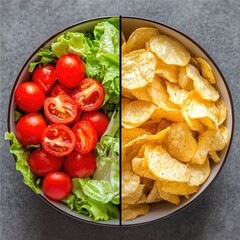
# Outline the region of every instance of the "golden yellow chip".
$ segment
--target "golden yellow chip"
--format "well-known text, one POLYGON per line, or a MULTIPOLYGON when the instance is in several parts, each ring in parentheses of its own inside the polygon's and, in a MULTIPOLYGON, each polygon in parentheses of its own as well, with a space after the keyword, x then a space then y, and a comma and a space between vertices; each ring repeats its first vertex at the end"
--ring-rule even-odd
POLYGON ((191 161, 192 163, 203 164, 207 158, 209 151, 219 151, 223 149, 226 145, 227 144, 226 140, 223 136, 219 130, 209 129, 211 130, 207 130, 199 135, 198 143, 198 147, 195 155, 191 161))
POLYGON ((155 28, 151 28, 143 27, 144 28, 139 28, 137 29, 132 33, 127 41, 127 46, 128 52, 134 51, 135 50, 144 49, 145 47, 146 42, 148 42, 151 38, 151 37, 159 35, 159 31, 155 28))
POLYGON ((142 184, 138 185, 137 189, 133 192, 124 197, 122 197, 122 204, 135 204, 141 197, 143 193, 144 186, 145 185, 142 184))
POLYGON ((166 150, 160 145, 159 146, 155 148, 151 153, 150 151, 148 155, 146 158, 146 162, 148 167, 154 176, 161 180, 169 181, 182 182, 188 182, 190 178, 190 174, 185 164, 183 164, 178 161, 170 156, 166 150))
POLYGON ((209 81, 210 84, 214 84, 216 83, 212 70, 211 66, 209 65, 207 61, 202 58, 195 57, 197 58, 195 58, 196 60, 198 65, 202 76, 209 81))
POLYGON ((146 203, 147 197, 147 196, 144 192, 136 203, 137 204, 139 204, 146 203))
POLYGON ((162 188, 162 181, 156 181, 159 194, 160 198, 161 198, 176 205, 178 205, 180 202, 180 197, 177 195, 168 193, 163 191, 162 188))
POLYGON ((150 102, 146 101, 139 100, 135 100, 126 105, 125 109, 123 110, 122 117, 122 122, 128 124, 126 125, 131 125, 135 127, 137 127, 141 125, 143 123, 150 119, 152 114, 155 110, 155 105, 150 102))
POLYGON ((169 182, 163 181, 162 184, 162 191, 170 194, 179 195, 181 196, 188 195, 192 194, 198 191, 199 187, 197 186, 190 186, 186 183, 173 182, 169 182))
POLYGON ((201 165, 197 164, 193 164, 189 163, 187 166, 190 172, 190 179, 188 183, 189 186, 199 186, 205 182, 209 176, 210 174, 210 166, 209 161, 207 158, 206 161, 201 165))
POLYGON ((159 132, 167 128, 171 125, 172 122, 166 119, 161 119, 158 126, 158 132, 159 132))
POLYGON ((138 88, 131 91, 131 94, 136 98, 140 100, 151 101, 151 98, 148 92, 148 85, 145 86, 141 88, 138 88))
POLYGON ((192 79, 189 78, 186 73, 186 67, 180 67, 178 79, 178 83, 180 87, 181 87, 187 91, 192 91, 194 89, 193 84, 193 83, 192 79))
POLYGON ((127 98, 121 98, 122 110, 123 111, 127 105, 127 104, 131 102, 131 100, 127 98))
POLYGON ((189 63, 186 67, 186 70, 187 76, 193 80, 194 88, 203 99, 213 101, 217 101, 219 98, 219 94, 217 90, 211 85, 209 84, 208 80, 207 80, 201 76, 198 69, 192 65, 190 64, 189 63))
POLYGON ((127 48, 127 44, 124 42, 121 48, 122 56, 126 55, 128 53, 127 48))
POLYGON ((122 87, 129 90, 143 87, 152 82, 155 74, 156 62, 154 54, 149 51, 145 50, 137 50, 127 54, 122 57, 122 87))
POLYGON ((175 39, 165 35, 160 35, 151 38, 149 43, 149 47, 151 51, 155 53, 161 60, 167 64, 171 64, 176 65, 183 66, 187 65, 190 60, 190 54, 188 50, 179 42, 175 39))
POLYGON ((219 130, 223 137, 224 137, 226 145, 229 141, 230 137, 230 136, 229 132, 227 128, 225 126, 221 125, 220 127, 219 125, 219 130))
MULTIPOLYGON (((147 121, 138 127, 141 128, 152 134, 155 134, 160 131, 159 128, 159 122, 156 122, 152 120, 149 120, 147 121)), ((164 129, 163 127, 162 131, 164 129)))
POLYGON ((165 141, 165 145, 168 152, 172 157, 182 162, 189 162, 195 154, 195 153, 197 149, 197 142, 193 136, 191 131, 186 123, 182 122, 180 123, 176 123, 171 125, 169 132, 166 134, 165 141))
POLYGON ((179 85, 171 83, 166 81, 167 93, 168 91, 169 96, 169 100, 175 104, 179 105, 181 106, 186 98, 188 94, 188 92, 180 87, 179 85))
POLYGON ((123 44, 124 43, 126 43, 126 39, 123 32, 121 32, 121 36, 123 44))
POLYGON ((129 99, 135 99, 137 98, 133 96, 130 90, 123 88, 122 89, 122 96, 129 99))
POLYGON ((221 125, 225 120, 227 116, 227 109, 225 104, 223 100, 219 99, 219 100, 215 102, 216 106, 217 107, 219 111, 218 124, 219 125, 221 125))
POLYGON ((157 182, 155 181, 153 186, 147 197, 146 202, 146 203, 150 203, 159 202, 162 200, 164 200, 160 197, 159 192, 157 186, 157 182))
POLYGON ((131 141, 136 138, 145 134, 151 134, 145 130, 146 129, 138 128, 131 128, 133 129, 122 128, 122 146, 124 146, 131 141))
POLYGON ((166 79, 170 82, 177 83, 178 79, 179 71, 179 66, 171 65, 167 64, 161 60, 162 59, 157 58, 157 64, 155 73, 162 77, 166 79))
POLYGON ((147 214, 150 208, 146 203, 142 203, 144 204, 129 205, 125 205, 123 209, 122 207, 122 219, 123 221, 127 221, 132 220, 139 216, 147 214))
POLYGON ((219 163, 220 161, 220 159, 216 151, 209 151, 210 158, 216 163, 219 163))

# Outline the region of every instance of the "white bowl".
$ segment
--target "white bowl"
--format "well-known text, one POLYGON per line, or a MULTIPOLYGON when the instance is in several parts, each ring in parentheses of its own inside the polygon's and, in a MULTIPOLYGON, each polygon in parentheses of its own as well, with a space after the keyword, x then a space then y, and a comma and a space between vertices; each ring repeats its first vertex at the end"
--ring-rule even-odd
POLYGON ((207 59, 211 66, 217 83, 215 87, 216 87, 220 94, 221 99, 224 101, 227 107, 228 111, 227 120, 226 118, 225 124, 229 131, 231 137, 228 146, 223 149, 219 154, 221 161, 217 164, 211 164, 211 173, 209 177, 205 183, 201 187, 199 191, 190 197, 190 199, 186 199, 182 200, 178 206, 165 202, 156 203, 151 205, 150 212, 146 215, 137 218, 131 221, 125 221, 121 224, 129 226, 132 225, 148 223, 153 221, 162 219, 173 215, 184 209, 191 204, 201 196, 212 184, 223 167, 227 157, 230 147, 232 139, 234 126, 234 118, 233 103, 230 91, 226 81, 223 75, 217 65, 207 52, 196 42, 189 37, 185 34, 173 28, 161 23, 145 19, 138 18, 132 17, 122 17, 122 31, 124 35, 127 39, 134 30, 141 27, 153 27, 159 29, 160 33, 165 34, 172 37, 176 39, 184 45, 190 52, 194 56, 203 57, 201 58, 207 59))

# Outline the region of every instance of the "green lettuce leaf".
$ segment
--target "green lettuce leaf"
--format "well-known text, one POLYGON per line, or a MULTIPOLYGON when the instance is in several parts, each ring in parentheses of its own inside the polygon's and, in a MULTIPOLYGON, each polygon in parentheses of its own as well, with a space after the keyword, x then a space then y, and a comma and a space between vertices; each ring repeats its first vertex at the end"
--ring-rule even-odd
POLYGON ((39 186, 41 179, 34 175, 31 171, 28 164, 28 160, 30 153, 30 151, 29 151, 21 145, 15 136, 13 132, 9 133, 10 132, 6 132, 5 135, 5 140, 9 140, 11 141, 10 152, 15 155, 17 161, 16 162, 16 170, 20 171, 22 174, 24 178, 24 183, 34 190, 37 194, 40 194, 41 192, 41 186, 39 186))

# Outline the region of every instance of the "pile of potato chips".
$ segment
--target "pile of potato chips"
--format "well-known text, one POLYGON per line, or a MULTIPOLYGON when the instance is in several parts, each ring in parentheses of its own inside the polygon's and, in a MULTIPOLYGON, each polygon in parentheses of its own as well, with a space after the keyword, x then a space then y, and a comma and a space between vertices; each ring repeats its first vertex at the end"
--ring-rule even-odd
POLYGON ((139 28, 133 32, 126 42, 123 34, 122 57, 122 190, 122 220, 131 220, 148 212, 150 208, 149 204, 162 201, 166 201, 178 205, 182 198, 188 198, 199 190, 200 186, 206 181, 210 173, 210 158, 217 164, 220 160, 217 152, 223 149, 229 141, 229 134, 227 129, 223 124, 227 115, 227 109, 224 102, 219 98, 219 94, 214 86, 216 82, 210 66, 206 60, 198 57, 192 57, 187 49, 179 42, 171 37, 160 34, 156 28, 139 28))

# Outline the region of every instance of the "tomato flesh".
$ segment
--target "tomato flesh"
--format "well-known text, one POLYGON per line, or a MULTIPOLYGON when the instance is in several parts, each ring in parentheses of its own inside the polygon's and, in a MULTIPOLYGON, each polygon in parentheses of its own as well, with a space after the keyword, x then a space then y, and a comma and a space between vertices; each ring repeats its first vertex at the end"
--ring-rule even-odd
POLYGON ((16 136, 20 143, 24 146, 33 145, 37 145, 41 143, 41 135, 47 126, 45 121, 41 115, 34 113, 30 113, 20 118, 16 125, 16 136))
POLYGON ((26 112, 36 112, 40 110, 43 106, 45 98, 45 94, 44 93, 36 83, 32 82, 25 82, 21 84, 17 87, 14 97, 15 101, 15 102, 19 108, 26 112))
POLYGON ((83 155, 77 152, 78 151, 74 151, 65 157, 63 165, 63 171, 73 178, 85 178, 91 176, 96 168, 96 158, 93 152, 88 153, 83 155))
POLYGON ((53 156, 48 153, 42 149, 36 149, 31 153, 28 161, 31 171, 38 176, 40 176, 42 177, 47 175, 48 173, 60 170, 60 169, 62 166, 63 161, 63 157, 59 157, 53 156))
POLYGON ((67 126, 62 124, 52 124, 45 128, 45 129, 42 135, 41 140, 43 149, 50 154, 54 156, 65 156, 72 152, 75 146, 75 136, 71 129, 67 126))
POLYGON ((78 113, 78 109, 77 106, 71 97, 67 95, 59 95, 55 97, 49 97, 45 99, 44 104, 44 112, 46 116, 51 122, 56 123, 60 123, 67 124, 72 122, 76 117, 78 113))
POLYGON ((55 85, 51 92, 51 95, 49 96, 54 97, 60 95, 67 95, 71 96, 72 90, 71 88, 68 88, 59 83, 57 85, 56 83, 56 87, 55 85))
POLYGON ((45 195, 51 199, 56 200, 61 200, 67 197, 71 193, 72 189, 72 182, 69 176, 66 174, 62 172, 53 172, 46 175, 46 176, 43 180, 42 185, 42 189, 45 195))
POLYGON ((55 69, 53 65, 47 64, 48 65, 44 65, 36 67, 34 71, 33 70, 32 78, 33 82, 34 82, 46 93, 50 91, 50 90, 53 86, 56 80, 55 71, 55 69))
POLYGON ((89 78, 86 78, 80 82, 79 88, 75 89, 72 93, 72 96, 74 100, 77 104, 80 110, 85 111, 92 111, 96 110, 100 108, 104 100, 105 95, 105 91, 101 83, 98 82, 93 79, 89 78))
POLYGON ((98 140, 98 136, 96 131, 95 129, 90 122, 86 121, 80 121, 73 126, 72 130, 75 135, 76 141, 75 150, 81 154, 86 154, 90 152, 94 149, 96 145, 98 140))

